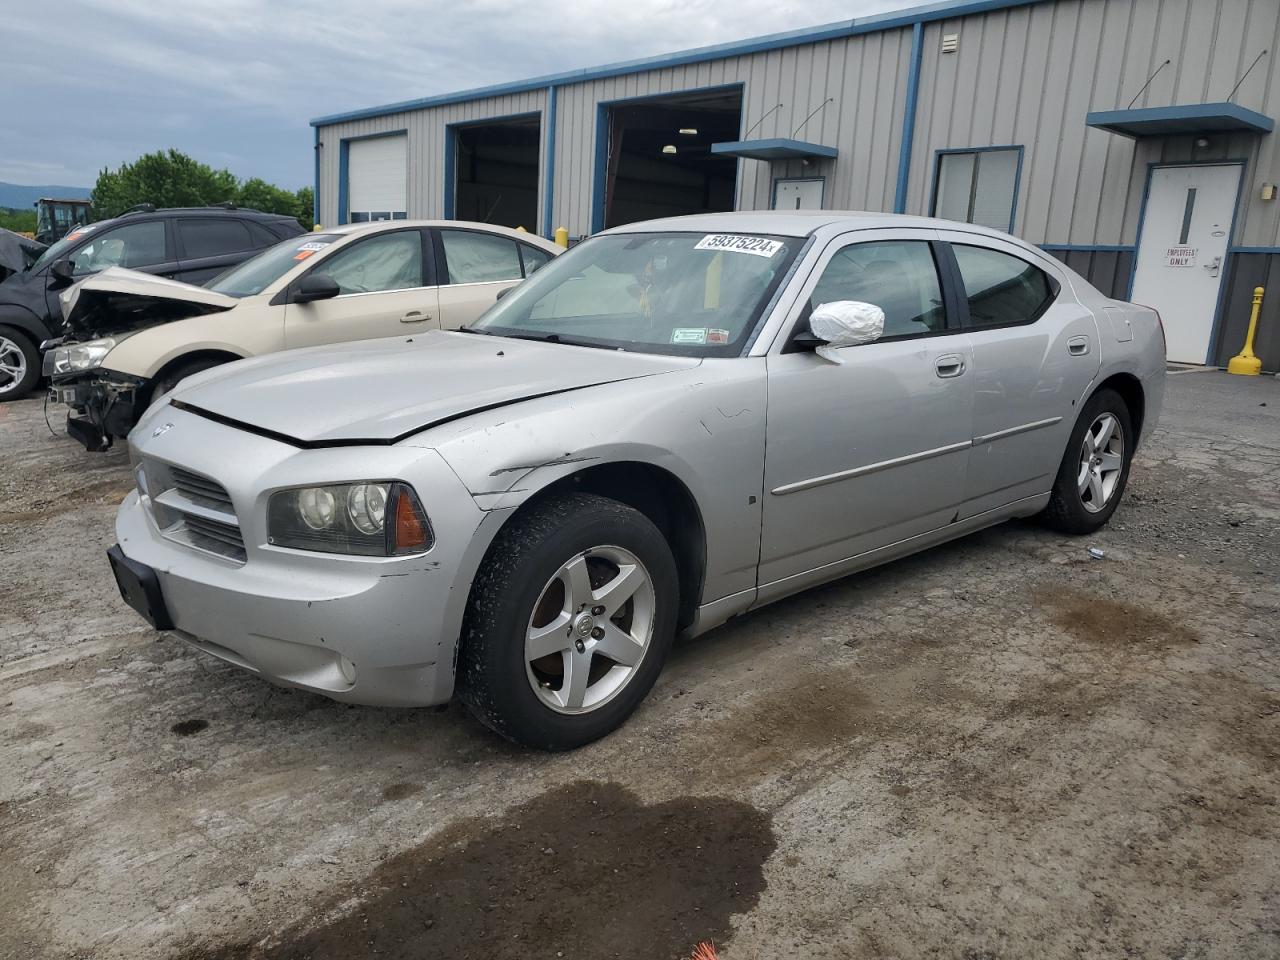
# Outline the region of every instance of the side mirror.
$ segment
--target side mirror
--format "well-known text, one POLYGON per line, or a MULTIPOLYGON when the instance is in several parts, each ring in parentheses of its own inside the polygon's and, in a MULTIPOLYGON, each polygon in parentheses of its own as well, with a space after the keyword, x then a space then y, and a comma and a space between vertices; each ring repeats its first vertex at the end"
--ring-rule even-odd
POLYGON ((516 289, 516 286, 510 286, 499 291, 496 295, 495 302, 502 299, 502 298, 516 289))
POLYGON ((870 343, 880 339, 884 332, 885 316, 883 310, 876 305, 859 301, 835 301, 819 305, 813 311, 809 320, 809 329, 798 334, 793 342, 811 348, 825 359, 835 363, 842 362, 837 352, 839 348, 870 343))
POLYGON ((72 282, 74 275, 74 262, 64 258, 54 262, 49 269, 51 279, 50 286, 56 288, 68 286, 72 282))
POLYGON ((295 303, 305 303, 337 297, 341 291, 336 281, 328 274, 321 272, 313 272, 302 278, 294 287, 288 302, 295 303))

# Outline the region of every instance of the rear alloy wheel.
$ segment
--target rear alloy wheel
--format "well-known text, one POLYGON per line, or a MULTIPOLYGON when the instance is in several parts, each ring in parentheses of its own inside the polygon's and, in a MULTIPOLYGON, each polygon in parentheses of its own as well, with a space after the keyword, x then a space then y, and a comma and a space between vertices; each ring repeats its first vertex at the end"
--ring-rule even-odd
POLYGON ((1042 516, 1049 525, 1066 533, 1079 534, 1091 533, 1106 524, 1119 503, 1127 480, 1132 454, 1133 432, 1128 408, 1123 399, 1111 389, 1098 392, 1086 403, 1073 430, 1051 494, 1051 499, 1042 516))
POLYGON ((662 667, 674 635, 679 586, 674 559, 663 535, 645 515, 629 506, 601 496, 577 493, 546 500, 513 519, 495 540, 471 587, 457 667, 458 694, 478 719, 503 736, 526 745, 551 750, 571 749, 602 737, 623 723, 648 693, 662 667))
POLYGON ((35 385, 40 376, 40 357, 35 345, 21 333, 8 327, 0 327, 0 401, 16 400, 26 396, 35 385))

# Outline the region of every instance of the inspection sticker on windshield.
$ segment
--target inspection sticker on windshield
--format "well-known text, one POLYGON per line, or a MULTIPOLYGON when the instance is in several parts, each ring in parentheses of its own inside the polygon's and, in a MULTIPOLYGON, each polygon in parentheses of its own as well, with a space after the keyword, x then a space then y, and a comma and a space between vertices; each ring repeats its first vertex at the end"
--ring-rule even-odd
POLYGON ((707 336, 708 332, 706 328, 676 328, 672 330, 670 343, 675 344, 705 344, 707 341, 707 336))
POLYGON ((714 234, 705 236, 696 244, 694 249, 724 251, 743 253, 769 258, 775 255, 785 245, 780 241, 759 237, 738 235, 714 234))

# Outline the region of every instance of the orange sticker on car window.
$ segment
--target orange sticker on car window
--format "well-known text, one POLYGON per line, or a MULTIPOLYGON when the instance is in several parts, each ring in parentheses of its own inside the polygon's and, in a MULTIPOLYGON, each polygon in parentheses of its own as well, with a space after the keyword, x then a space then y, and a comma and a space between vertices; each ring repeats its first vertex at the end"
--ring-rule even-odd
POLYGON ((311 249, 303 249, 296 254, 293 258, 296 261, 301 261, 308 258, 318 251, 311 249))

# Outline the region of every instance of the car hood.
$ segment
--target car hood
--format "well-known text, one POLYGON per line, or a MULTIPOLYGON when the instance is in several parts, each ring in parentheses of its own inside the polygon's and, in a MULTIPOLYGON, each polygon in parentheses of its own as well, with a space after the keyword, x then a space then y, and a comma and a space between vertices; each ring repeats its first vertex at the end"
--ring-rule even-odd
POLYGON ((76 339, 90 339, 117 333, 129 332, 179 319, 233 309, 239 303, 238 299, 197 286, 119 267, 110 267, 73 284, 59 295, 67 334, 76 339))
POLYGON ((617 381, 661 374, 697 366, 698 359, 635 353, 459 333, 434 331, 405 338, 358 341, 290 351, 249 359, 205 372, 186 381, 171 396, 174 406, 303 447, 394 443, 432 426, 473 413, 525 400, 617 381))

